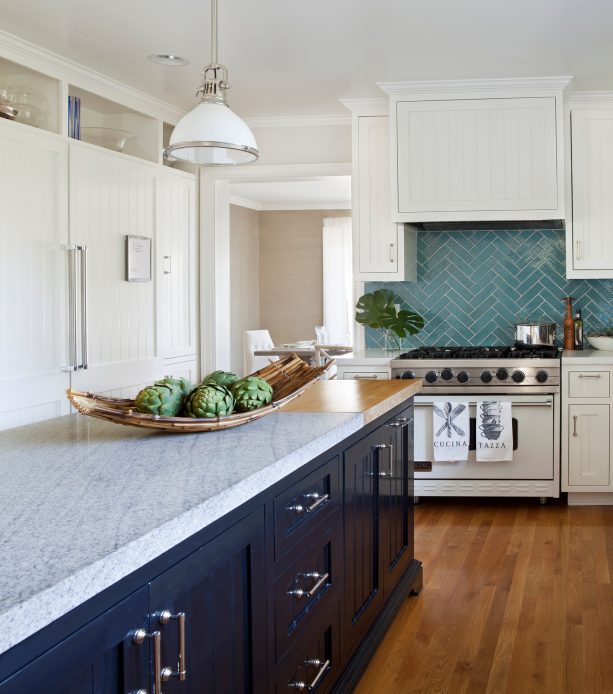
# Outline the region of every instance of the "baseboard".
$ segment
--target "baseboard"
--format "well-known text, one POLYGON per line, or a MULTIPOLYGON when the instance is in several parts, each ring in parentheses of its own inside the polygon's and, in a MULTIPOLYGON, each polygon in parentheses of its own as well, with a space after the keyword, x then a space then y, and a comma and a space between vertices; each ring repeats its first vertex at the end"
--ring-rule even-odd
POLYGON ((568 497, 567 502, 569 506, 607 505, 613 505, 613 493, 599 492, 568 492, 568 497))

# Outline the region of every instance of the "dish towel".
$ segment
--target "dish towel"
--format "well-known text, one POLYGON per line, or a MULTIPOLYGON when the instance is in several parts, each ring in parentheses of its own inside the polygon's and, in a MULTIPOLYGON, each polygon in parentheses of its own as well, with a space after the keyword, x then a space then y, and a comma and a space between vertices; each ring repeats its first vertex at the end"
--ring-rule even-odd
POLYGON ((513 440, 511 403, 504 401, 482 401, 477 404, 476 449, 476 461, 511 461, 513 457, 513 440))
POLYGON ((433 452, 435 461, 463 461, 468 459, 469 441, 469 416, 468 403, 439 401, 433 403, 432 409, 433 439, 433 452))

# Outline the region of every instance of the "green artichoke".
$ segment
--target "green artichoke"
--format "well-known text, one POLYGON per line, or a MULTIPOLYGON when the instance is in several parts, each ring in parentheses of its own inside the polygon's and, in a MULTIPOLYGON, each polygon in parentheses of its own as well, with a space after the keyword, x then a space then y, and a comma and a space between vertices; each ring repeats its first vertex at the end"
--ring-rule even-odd
POLYGON ((186 400, 185 407, 185 413, 187 417, 196 418, 212 418, 230 414, 234 408, 234 399, 231 393, 225 386, 212 383, 197 386, 190 394, 186 400))
POLYGON ((182 389, 180 385, 173 383, 160 383, 145 388, 138 393, 135 399, 135 404, 137 411, 144 414, 148 414, 164 416, 177 416, 180 412, 183 406, 184 397, 182 389))
POLYGON ((214 383, 218 385, 222 385, 229 388, 234 383, 239 380, 237 375, 231 372, 227 372, 222 370, 218 370, 211 373, 202 381, 202 385, 210 383, 214 383))
POLYGON ((156 385, 163 384, 178 385, 182 391, 184 396, 187 396, 194 388, 193 384, 186 379, 182 377, 176 378, 170 377, 166 377, 161 380, 156 382, 156 385))
POLYGON ((236 403, 237 410, 242 411, 248 411, 256 409, 270 403, 273 397, 273 390, 271 385, 262 378, 254 376, 248 376, 232 384, 232 390, 236 403))

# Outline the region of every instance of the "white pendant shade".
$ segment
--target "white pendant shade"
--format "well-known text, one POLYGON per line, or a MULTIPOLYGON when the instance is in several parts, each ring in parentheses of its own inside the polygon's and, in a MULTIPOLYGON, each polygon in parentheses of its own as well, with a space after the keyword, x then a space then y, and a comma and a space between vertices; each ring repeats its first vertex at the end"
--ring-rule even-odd
POLYGON ((203 101, 179 121, 173 131, 167 150, 169 157, 202 165, 231 165, 248 163, 257 159, 259 155, 254 135, 246 123, 225 104, 203 101))

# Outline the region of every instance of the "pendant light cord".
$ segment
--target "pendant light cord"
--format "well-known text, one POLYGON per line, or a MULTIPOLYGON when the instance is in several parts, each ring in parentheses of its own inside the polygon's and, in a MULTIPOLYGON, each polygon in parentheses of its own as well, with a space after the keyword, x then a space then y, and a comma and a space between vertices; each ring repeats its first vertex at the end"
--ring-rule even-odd
POLYGON ((218 59, 217 36, 218 30, 217 7, 217 0, 211 0, 211 63, 216 66, 218 63, 218 59))

